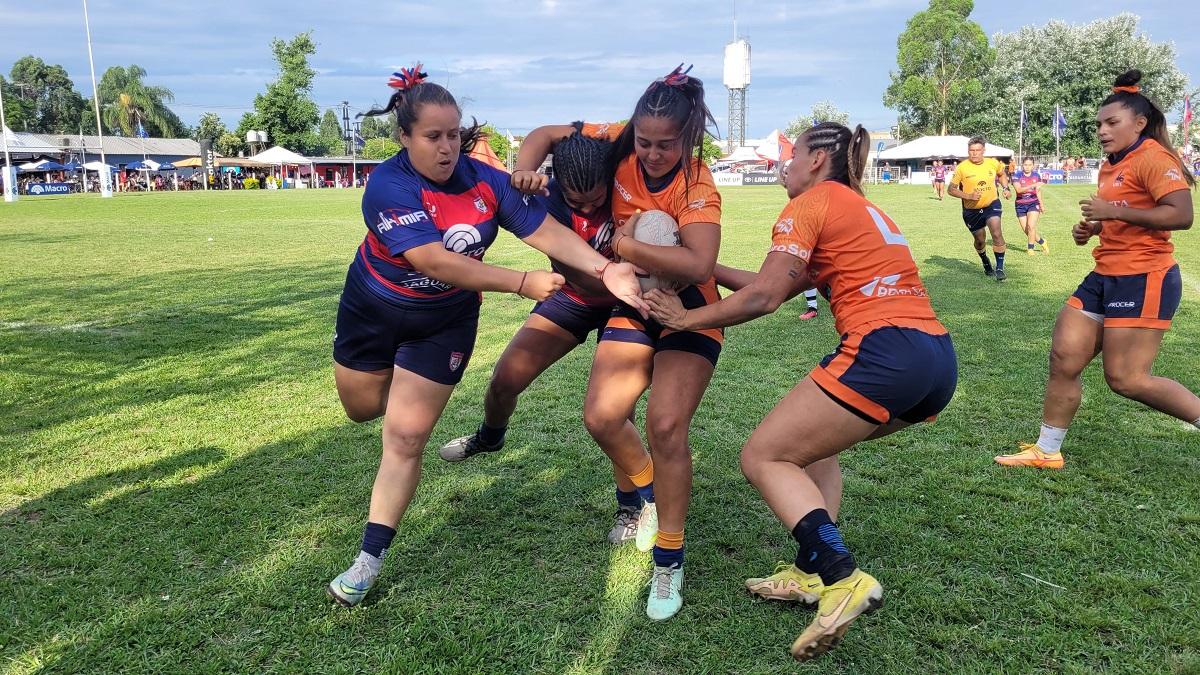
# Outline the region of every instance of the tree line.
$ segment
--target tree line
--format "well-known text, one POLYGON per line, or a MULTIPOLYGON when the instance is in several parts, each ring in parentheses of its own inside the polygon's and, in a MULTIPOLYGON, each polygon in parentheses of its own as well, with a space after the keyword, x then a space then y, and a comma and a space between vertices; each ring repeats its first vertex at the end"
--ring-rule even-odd
POLYGON ((897 67, 882 101, 899 112, 900 137, 907 139, 923 135, 984 135, 989 141, 1017 149, 1022 102, 1028 119, 1022 134, 1028 154, 1054 154, 1056 141, 1053 131, 1055 110, 1058 105, 1067 119, 1060 146, 1062 155, 1100 155, 1094 129, 1096 109, 1118 75, 1133 67, 1143 71, 1142 90, 1166 112, 1179 107, 1188 89, 1187 78, 1176 65, 1176 49, 1172 43, 1156 43, 1138 31, 1138 16, 1126 13, 1080 25, 1054 21, 988 37, 970 15, 974 8, 973 0, 930 0, 928 8, 911 17, 897 40, 897 67))

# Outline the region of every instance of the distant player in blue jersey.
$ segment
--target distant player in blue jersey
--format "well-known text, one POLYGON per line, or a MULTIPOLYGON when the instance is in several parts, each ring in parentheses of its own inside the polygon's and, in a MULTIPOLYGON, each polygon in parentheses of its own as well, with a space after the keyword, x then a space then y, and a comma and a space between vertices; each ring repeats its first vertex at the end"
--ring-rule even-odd
POLYGON ((1040 245, 1045 253, 1049 253, 1049 246, 1039 234, 1037 225, 1044 208, 1041 198, 1041 186, 1046 183, 1034 168, 1034 163, 1032 159, 1027 158, 1023 160, 1022 171, 1016 173, 1011 180, 1016 192, 1015 210, 1018 220, 1027 237, 1027 255, 1035 255, 1035 249, 1040 245))
POLYGON ((396 528, 415 491, 421 471, 421 455, 430 434, 469 361, 474 346, 482 291, 510 292, 541 302, 553 296, 566 282, 560 273, 535 270, 521 273, 481 262, 501 227, 581 275, 598 279, 616 298, 645 310, 632 265, 612 263, 547 214, 543 204, 511 188, 508 175, 469 157, 461 151, 474 145, 480 126, 462 127, 461 111, 452 95, 439 85, 425 82, 419 66, 396 73, 390 84, 396 91, 385 108, 367 114, 394 113, 404 149, 375 170, 363 196, 362 211, 368 232, 349 269, 338 309, 334 342, 335 382, 348 417, 361 423, 383 415, 383 450, 360 552, 351 566, 328 585, 328 593, 343 606, 358 605, 374 584, 396 528))
MULTIPOLYGON (((484 401, 484 419, 474 433, 448 442, 438 451, 443 459, 458 463, 478 454, 499 451, 504 445, 506 432, 520 395, 548 368, 588 339, 589 334, 602 331, 617 301, 596 279, 574 273, 552 259, 552 268, 565 276, 567 281, 550 299, 537 303, 496 364, 484 401)), ((614 233, 609 199, 614 175, 610 163, 612 141, 582 135, 582 123, 575 123, 575 132, 553 146, 552 164, 554 179, 544 186, 542 199, 549 213, 608 259, 614 258, 610 245, 614 233)), ((614 470, 617 505, 615 521, 607 537, 613 545, 634 540, 643 503, 635 485, 621 470, 614 470)), ((515 171, 512 182, 516 187, 528 183, 546 184, 546 176, 534 172, 515 171)))

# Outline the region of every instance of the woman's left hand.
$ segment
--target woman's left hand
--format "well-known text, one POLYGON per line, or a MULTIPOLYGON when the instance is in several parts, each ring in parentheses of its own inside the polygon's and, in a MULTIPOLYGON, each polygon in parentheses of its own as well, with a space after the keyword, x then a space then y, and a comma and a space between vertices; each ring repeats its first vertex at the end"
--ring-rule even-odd
POLYGON ((1091 221, 1115 220, 1115 207, 1108 202, 1102 199, 1098 195, 1094 195, 1089 199, 1080 201, 1081 211, 1084 220, 1091 221))
POLYGON ((665 327, 674 330, 685 330, 684 322, 687 312, 679 298, 673 291, 665 291, 661 289, 654 289, 645 294, 644 299, 649 306, 652 317, 665 327))
POLYGON ((648 318, 648 306, 641 296, 641 289, 636 275, 635 268, 631 263, 610 263, 601 268, 597 268, 605 287, 618 299, 638 311, 643 318, 648 318))

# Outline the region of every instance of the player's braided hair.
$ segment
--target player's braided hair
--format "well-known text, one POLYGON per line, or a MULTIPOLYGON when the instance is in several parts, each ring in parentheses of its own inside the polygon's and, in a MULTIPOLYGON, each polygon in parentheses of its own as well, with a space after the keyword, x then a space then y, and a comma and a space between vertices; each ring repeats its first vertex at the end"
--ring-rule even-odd
POLYGON ((1165 116, 1159 107, 1141 92, 1139 83, 1143 75, 1140 70, 1132 69, 1119 76, 1114 83, 1112 93, 1102 102, 1101 107, 1114 103, 1119 103, 1129 109, 1137 116, 1145 117, 1148 123, 1142 133, 1143 136, 1152 138, 1161 146, 1173 155, 1180 164, 1181 174, 1191 187, 1195 187, 1195 180, 1177 153, 1171 141, 1167 123, 1165 116))
POLYGON ((684 71, 681 64, 672 73, 651 83, 638 100, 630 120, 616 140, 610 163, 615 174, 615 165, 634 151, 634 128, 639 118, 654 117, 667 119, 678 129, 683 151, 683 169, 686 183, 690 183, 693 177, 690 157, 699 153, 709 124, 716 126, 715 119, 705 103, 703 83, 700 79, 687 75, 691 67, 684 71))
POLYGON ((809 151, 824 150, 829 158, 829 171, 828 178, 843 183, 858 193, 863 195, 862 181, 870 148, 869 134, 861 125, 857 125, 853 132, 846 126, 833 122, 822 122, 809 129, 798 140, 804 143, 809 151))
MULTIPOLYGON (((438 84, 426 81, 427 74, 420 72, 421 65, 417 64, 414 68, 404 69, 394 74, 388 84, 396 89, 385 106, 360 113, 356 117, 376 116, 394 113, 397 129, 410 136, 412 132, 412 125, 418 118, 421 107, 427 104, 454 106, 461 116, 462 112, 456 101, 449 91, 438 84)), ((469 152, 480 138, 482 125, 472 116, 472 126, 460 128, 460 146, 462 152, 469 152)), ((396 140, 399 141, 399 134, 395 134, 396 140)))
POLYGON ((581 133, 582 122, 576 122, 572 125, 577 130, 566 138, 557 142, 553 147, 552 167, 555 178, 562 187, 575 192, 588 193, 599 185, 610 185, 613 176, 610 161, 613 143, 605 139, 589 137, 581 133))

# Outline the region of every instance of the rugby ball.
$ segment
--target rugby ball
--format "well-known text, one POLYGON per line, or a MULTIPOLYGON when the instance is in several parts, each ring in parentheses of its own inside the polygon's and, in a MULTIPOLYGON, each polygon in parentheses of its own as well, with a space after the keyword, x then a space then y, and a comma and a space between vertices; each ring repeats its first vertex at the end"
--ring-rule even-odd
MULTIPOLYGON (((642 213, 636 222, 633 236, 635 240, 649 244, 660 246, 681 246, 681 240, 677 223, 669 214, 660 210, 651 210, 642 213)), ((671 282, 649 274, 637 274, 642 291, 646 292, 653 289, 674 286, 671 282)))

